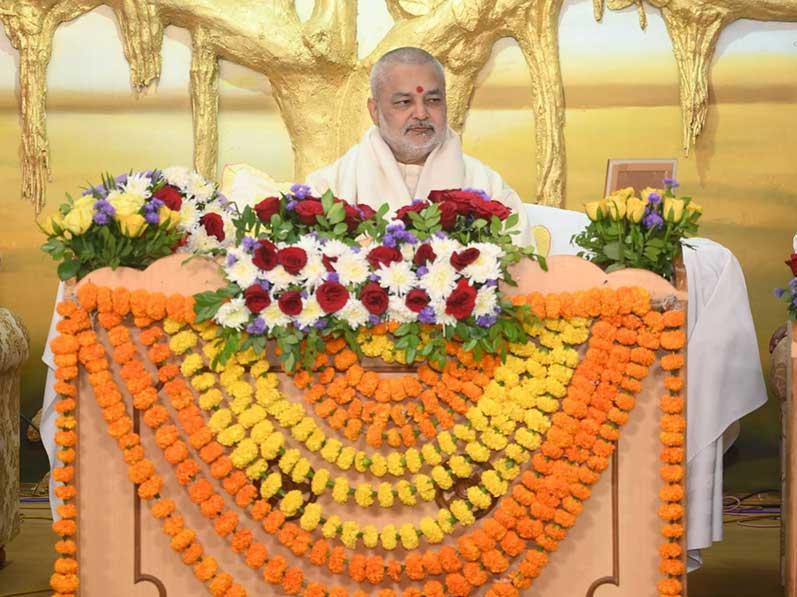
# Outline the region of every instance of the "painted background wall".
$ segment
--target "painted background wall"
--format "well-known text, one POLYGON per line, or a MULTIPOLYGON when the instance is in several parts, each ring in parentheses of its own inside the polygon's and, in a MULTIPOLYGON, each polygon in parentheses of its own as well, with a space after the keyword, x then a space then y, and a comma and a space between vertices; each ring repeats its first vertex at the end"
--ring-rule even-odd
MULTIPOLYGON (((648 10, 648 31, 640 30, 636 11, 607 12, 602 23, 594 22, 591 1, 567 0, 561 16, 560 48, 567 107, 567 208, 574 209, 602 194, 607 158, 678 157, 681 188, 705 205, 702 234, 728 246, 740 260, 745 272, 764 362, 768 369, 767 342, 772 331, 785 320, 785 312, 770 291, 785 281, 787 273, 783 261, 797 227, 797 173, 797 24, 739 21, 723 32, 712 68, 711 103, 707 127, 689 159, 680 154, 680 118, 676 69, 670 40, 658 11, 648 10)), ((163 73, 159 85, 140 99, 133 96, 116 24, 108 8, 100 8, 57 30, 49 72, 48 121, 53 176, 48 188, 47 216, 67 192, 76 193, 101 173, 192 163, 192 142, 189 92, 190 38, 185 30, 167 28, 163 52, 163 73)), ((0 186, 4 191, 0 212, 0 304, 21 314, 31 333, 33 354, 41 354, 48 327, 57 283, 54 264, 38 248, 44 238, 35 226, 33 208, 19 200, 19 124, 17 108, 17 53, 0 34, 0 186)), ((535 187, 534 126, 528 70, 514 41, 503 40, 494 47, 492 59, 483 72, 464 131, 465 150, 495 168, 528 201, 535 187)), ((280 180, 291 180, 293 169, 290 141, 270 94, 266 77, 223 61, 219 151, 221 163, 249 162, 280 180)), ((743 421, 743 432, 729 464, 728 487, 742 491, 777 486, 778 405, 772 402, 743 421)), ((361 2, 358 23, 360 56, 370 53, 392 23, 382 1, 361 2)), ((31 417, 40 406, 45 368, 35 357, 24 369, 22 409, 31 417)), ((21 471, 25 480, 38 479, 47 465, 40 447, 25 446, 21 471)), ((298 0, 298 9, 309 17, 311 0, 298 0)))

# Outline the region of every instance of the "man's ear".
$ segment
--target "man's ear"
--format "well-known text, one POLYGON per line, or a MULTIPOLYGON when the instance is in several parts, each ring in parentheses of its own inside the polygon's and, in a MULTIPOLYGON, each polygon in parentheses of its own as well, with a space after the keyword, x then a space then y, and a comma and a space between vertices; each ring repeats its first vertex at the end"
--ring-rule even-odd
POLYGON ((378 113, 376 102, 373 98, 368 98, 367 105, 373 124, 379 126, 378 113))

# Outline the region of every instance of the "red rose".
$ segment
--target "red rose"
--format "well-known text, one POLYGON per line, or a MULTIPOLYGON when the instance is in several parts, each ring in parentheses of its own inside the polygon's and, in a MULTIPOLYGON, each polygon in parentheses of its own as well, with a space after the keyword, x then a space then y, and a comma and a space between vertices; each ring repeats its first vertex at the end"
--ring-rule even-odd
POLYGON ((272 270, 277 264, 277 248, 273 243, 264 239, 258 241, 258 246, 255 250, 253 260, 253 262, 259 269, 267 271, 272 270))
POLYGON ((429 202, 418 202, 407 206, 400 208, 396 213, 395 219, 402 220, 406 225, 410 225, 411 223, 410 213, 419 213, 427 207, 429 206, 429 202))
POLYGON ((463 251, 451 253, 450 264, 458 271, 463 269, 475 261, 479 257, 480 253, 479 249, 475 248, 469 248, 463 251))
POLYGON ((794 276, 797 277, 797 253, 793 253, 788 260, 784 261, 790 268, 794 276))
POLYGON ((327 272, 335 272, 334 264, 338 261, 338 257, 330 257, 326 255, 322 255, 322 262, 327 272))
POLYGON ((359 207, 348 204, 344 204, 345 216, 345 222, 347 225, 350 232, 355 231, 358 226, 363 220, 363 216, 362 211, 359 207))
POLYGON ((472 204, 474 217, 483 218, 489 221, 493 216, 497 216, 502 221, 508 218, 511 213, 510 209, 499 201, 491 200, 487 201, 480 199, 475 199, 472 204))
POLYGON ((380 246, 371 250, 367 255, 367 259, 372 269, 377 270, 383 265, 387 266, 395 262, 402 262, 402 257, 400 251, 397 249, 384 246, 380 246))
POLYGON ((276 197, 268 197, 256 204, 254 208, 258 217, 262 222, 267 224, 271 222, 271 217, 279 212, 280 208, 280 199, 276 197))
POLYGON ((436 255, 430 244, 425 243, 420 245, 416 251, 415 255, 413 259, 413 263, 417 266, 423 266, 427 263, 436 259, 436 255))
POLYGON ((316 296, 319 304, 326 313, 332 313, 338 311, 345 305, 348 300, 349 296, 348 290, 341 283, 328 281, 323 283, 316 291, 316 296))
POLYGON ((153 194, 154 197, 162 201, 166 207, 171 210, 178 211, 181 209, 182 201, 182 195, 178 188, 167 184, 153 194))
POLYGON ((223 217, 216 213, 207 213, 201 217, 199 221, 209 236, 214 236, 219 242, 224 241, 225 237, 223 217))
POLYGON ((307 255, 304 249, 297 247, 290 247, 279 250, 277 253, 277 260, 278 264, 283 266, 286 271, 291 274, 296 274, 307 264, 307 255))
POLYGON ((441 213, 441 227, 445 230, 450 231, 456 226, 456 218, 459 213, 457 205, 453 202, 449 201, 445 201, 439 204, 439 208, 441 213))
POLYGON ((307 225, 313 225, 317 224, 317 216, 323 215, 323 207, 321 201, 314 199, 300 201, 295 207, 295 212, 301 223, 307 225))
POLYGON ((418 313, 426 307, 430 303, 430 298, 426 291, 419 289, 412 289, 407 295, 405 302, 406 306, 413 312, 418 313))
POLYGON ((300 314, 303 308, 301 295, 299 291, 287 291, 282 294, 278 300, 278 306, 283 313, 289 316, 294 316, 300 314))
POLYGON ((362 220, 367 220, 372 218, 376 215, 376 211, 371 207, 367 205, 363 204, 358 204, 357 207, 360 211, 362 215, 362 220))
POLYGON ((377 282, 370 282, 361 290, 360 299, 367 310, 372 314, 377 315, 381 315, 387 310, 389 301, 387 293, 377 282))
POLYGON ((477 292, 466 280, 460 279, 456 287, 446 301, 446 313, 453 316, 458 320, 466 319, 473 311, 475 304, 477 292))
POLYGON ((254 313, 259 313, 271 304, 271 299, 267 291, 265 291, 259 284, 255 284, 248 287, 244 292, 245 304, 250 311, 254 313))

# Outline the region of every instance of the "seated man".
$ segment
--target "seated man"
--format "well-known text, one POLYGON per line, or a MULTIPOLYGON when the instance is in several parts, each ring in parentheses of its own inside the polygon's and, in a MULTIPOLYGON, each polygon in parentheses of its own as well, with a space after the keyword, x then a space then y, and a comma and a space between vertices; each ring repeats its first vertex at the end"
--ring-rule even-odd
POLYGON ((374 124, 357 144, 336 162, 309 175, 306 181, 318 195, 331 188, 335 195, 352 202, 365 203, 376 209, 386 202, 393 212, 416 198, 425 199, 430 191, 457 188, 470 188, 483 190, 492 198, 500 201, 519 214, 518 233, 514 238, 517 244, 525 246, 531 243, 531 234, 524 209, 517 193, 506 185, 498 174, 477 160, 464 154, 459 137, 447 124, 446 89, 443 67, 431 54, 418 48, 404 47, 387 52, 373 67, 371 74, 371 97, 368 101, 368 109, 374 124))

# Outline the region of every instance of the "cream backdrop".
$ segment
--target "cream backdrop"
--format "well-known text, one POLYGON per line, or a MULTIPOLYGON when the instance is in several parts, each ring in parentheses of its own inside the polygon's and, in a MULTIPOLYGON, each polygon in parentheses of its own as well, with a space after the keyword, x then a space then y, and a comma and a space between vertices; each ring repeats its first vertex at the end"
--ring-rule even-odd
MULTIPOLYGON (((567 0, 560 16, 559 41, 567 110, 565 134, 567 158, 565 207, 576 209, 601 193, 607 158, 678 157, 681 186, 706 206, 702 234, 726 245, 738 256, 745 270, 764 359, 768 335, 786 318, 770 290, 788 278, 783 261, 797 227, 797 177, 792 156, 797 154, 797 24, 738 21, 721 33, 711 72, 710 100, 707 124, 689 158, 683 158, 677 68, 664 21, 657 10, 648 7, 648 30, 641 30, 636 9, 605 13, 602 24, 595 22, 591 1, 567 0)), ((192 121, 188 88, 192 45, 187 31, 170 26, 164 39, 162 75, 158 85, 138 99, 132 94, 118 27, 110 9, 103 6, 57 29, 48 75, 48 121, 52 172, 45 215, 51 212, 66 192, 75 193, 101 173, 192 163, 192 121)), ((0 34, 0 182, 5 193, 0 209, 0 302, 21 315, 31 331, 34 355, 41 352, 49 321, 56 284, 54 264, 37 249, 43 238, 34 224, 33 207, 19 200, 20 178, 17 53, 0 34)), ((479 76, 478 87, 464 127, 465 150, 500 172, 526 201, 536 194, 534 119, 528 70, 517 44, 503 39, 494 46, 490 60, 479 76)), ((290 141, 264 76, 222 60, 220 88, 219 163, 248 162, 282 180, 292 179, 294 167, 290 141)), ((777 485, 777 410, 773 403, 748 418, 737 450, 742 457, 731 469, 728 482, 742 490, 777 485)), ((382 0, 360 1, 358 36, 360 58, 371 52, 393 24, 382 0)), ((33 358, 24 371, 23 411, 32 417, 40 401, 45 369, 33 358)), ((23 454, 23 477, 35 478, 46 462, 33 447, 23 454)), ((296 4, 303 19, 309 18, 312 0, 301 0, 296 4)))

